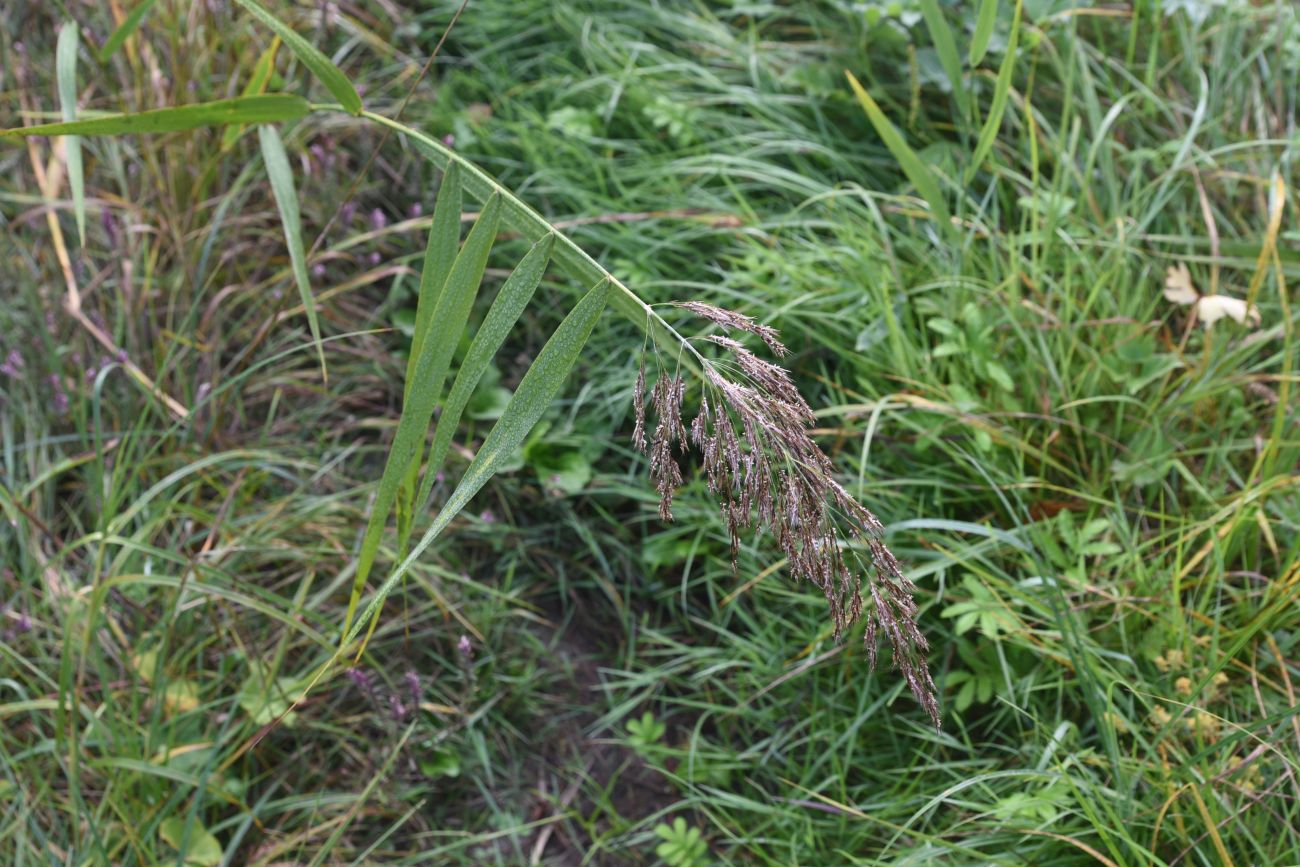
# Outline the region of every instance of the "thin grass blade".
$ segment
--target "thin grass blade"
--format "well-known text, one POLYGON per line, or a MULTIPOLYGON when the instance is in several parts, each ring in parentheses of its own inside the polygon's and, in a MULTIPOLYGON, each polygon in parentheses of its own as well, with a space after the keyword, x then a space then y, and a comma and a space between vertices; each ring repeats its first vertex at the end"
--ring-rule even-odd
POLYGON ((278 35, 291 50, 329 91, 346 111, 355 116, 360 114, 362 107, 360 96, 345 74, 322 52, 271 13, 255 0, 235 0, 244 8, 278 35))
POLYGON ((343 632, 349 628, 377 552, 388 515, 395 505, 407 471, 420 449, 449 368, 452 353, 465 327, 485 269, 489 252, 495 239, 501 211, 501 198, 496 195, 489 200, 468 236, 448 275, 431 318, 438 330, 427 335, 416 362, 413 386, 405 403, 380 481, 363 540, 343 632))
POLYGON ((953 94, 963 117, 967 115, 969 104, 968 96, 962 76, 962 62, 958 53, 953 33, 936 0, 921 0, 921 11, 932 39, 941 64, 953 90, 953 94))
POLYGON ((298 200, 291 169, 281 139, 275 127, 261 124, 258 128, 262 153, 283 226, 290 257, 291 267, 308 320, 309 326, 321 367, 323 379, 328 379, 316 308, 307 273, 298 200))
MULTIPOLYGON (((254 66, 247 83, 241 93, 242 97, 248 97, 263 94, 270 80, 274 67, 274 60, 281 42, 280 37, 274 36, 271 43, 261 55, 254 66)), ((245 124, 228 126, 223 132, 221 147, 222 151, 229 150, 245 129, 245 124)))
POLYGON ((966 176, 967 184, 973 178, 994 144, 1001 125, 1006 106, 1016 59, 1022 8, 1022 0, 1017 0, 1006 52, 1000 68, 989 113, 981 130, 966 176))
POLYGON ((126 16, 121 24, 110 35, 98 53, 99 61, 106 62, 122 46, 126 39, 137 30, 144 18, 156 3, 156 0, 141 0, 126 16))
POLYGON ((968 57, 970 65, 974 67, 980 63, 987 51, 997 17, 998 0, 981 0, 976 23, 969 49, 968 57))
POLYGON ((846 76, 858 100, 876 131, 900 165, 905 174, 928 204, 935 219, 939 222, 941 231, 949 234, 952 230, 951 218, 939 184, 932 174, 870 95, 851 72, 846 70, 846 76))
POLYGON ((38 135, 112 135, 162 133, 238 123, 269 123, 299 119, 308 113, 309 105, 305 99, 292 94, 268 94, 259 96, 241 97, 127 114, 117 114, 88 119, 11 128, 0 130, 0 136, 23 137, 38 135))
POLYGON ((504 463, 509 461, 562 387, 605 306, 611 284, 603 280, 588 292, 562 322, 529 368, 501 417, 493 427, 456 488, 429 528, 402 562, 384 581, 360 618, 349 628, 345 626, 342 646, 346 647, 357 637, 366 621, 376 621, 384 600, 412 565, 504 463))
POLYGON ((441 469, 463 413, 476 387, 511 330, 530 301, 544 274, 554 246, 554 235, 548 235, 533 246, 503 285, 470 345, 439 418, 426 469, 416 503, 425 503, 431 492, 437 473, 441 469))
MULTIPOLYGON (((72 22, 67 22, 61 28, 57 39, 56 56, 56 76, 62 117, 65 122, 75 122, 77 103, 76 68, 78 41, 77 26, 72 22)), ((81 142, 77 135, 65 136, 64 144, 67 169, 80 245, 85 246, 85 194, 81 142)))

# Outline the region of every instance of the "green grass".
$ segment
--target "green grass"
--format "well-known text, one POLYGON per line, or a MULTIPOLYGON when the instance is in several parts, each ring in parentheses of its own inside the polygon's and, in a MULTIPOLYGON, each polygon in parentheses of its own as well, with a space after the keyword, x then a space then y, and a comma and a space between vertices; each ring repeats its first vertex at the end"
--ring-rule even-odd
MULTIPOLYGON (((703 834, 709 863, 1300 864, 1297 707, 1300 546, 1296 373, 1295 95, 1300 27, 1289 5, 1138 5, 1139 17, 1072 15, 1027 2, 1001 124, 985 159, 973 162, 1006 53, 1012 6, 1005 2, 978 71, 965 64, 977 18, 944 5, 970 107, 962 110, 924 19, 831 3, 668 8, 608 0, 566 3, 469 4, 403 119, 483 166, 650 301, 709 299, 778 326, 844 483, 887 523, 889 542, 916 582, 945 720, 936 733, 887 663, 872 675, 857 635, 834 644, 819 593, 787 582, 767 545, 745 545, 733 576, 725 527, 701 482, 691 480, 665 526, 630 437, 629 401, 644 337, 628 322, 605 315, 559 398, 521 452, 403 577, 354 676, 330 677, 275 726, 305 677, 337 645, 367 518, 399 412, 420 261, 439 176, 421 158, 361 119, 326 114, 284 128, 330 380, 323 382, 253 129, 224 150, 220 130, 84 140, 86 246, 66 182, 52 204, 82 297, 82 321, 63 311, 65 281, 27 147, 0 146, 0 249, 12 289, 0 311, 0 355, 23 358, 0 392, 0 862, 137 864, 191 863, 277 863, 652 864, 678 817, 703 834), (1166 268, 1184 262, 1201 290, 1254 300, 1261 325, 1198 325, 1162 295, 1166 268), (940 189, 954 222, 943 229, 855 99, 843 71, 859 79, 940 189), (93 327, 189 415, 182 421, 92 338, 93 327), (1280 232, 1268 233, 1275 176, 1283 181, 1280 232), (350 197, 356 209, 311 243, 350 197)), ((237 96, 271 35, 247 14, 162 2, 106 63, 82 48, 80 116, 237 96)), ((455 10, 362 3, 322 28, 317 4, 268 4, 344 68, 373 112, 394 114, 455 10)), ((434 500, 444 501, 528 365, 585 288, 547 278, 469 402, 434 500)), ((28 10, 2 12, 3 127, 60 119, 53 54, 62 16, 28 10)), ((506 236, 494 247, 475 323, 529 245, 506 236)), ((310 79, 282 48, 270 91, 300 92, 310 79)), ((67 9, 100 40, 115 29, 105 9, 67 9)), ((400 553, 391 533, 379 546, 383 575, 400 553)))

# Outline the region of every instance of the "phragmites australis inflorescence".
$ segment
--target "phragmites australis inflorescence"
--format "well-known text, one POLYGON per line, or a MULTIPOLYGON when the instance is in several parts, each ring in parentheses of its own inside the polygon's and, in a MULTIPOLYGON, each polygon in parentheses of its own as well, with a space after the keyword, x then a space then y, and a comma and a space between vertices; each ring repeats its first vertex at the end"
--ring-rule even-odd
MULTIPOLYGON (((705 389, 688 433, 682 418, 686 384, 678 373, 661 372, 648 393, 654 427, 647 437, 646 369, 643 355, 634 390, 634 445, 649 457, 650 475, 660 497, 660 517, 671 522, 673 496, 684 480, 673 451, 674 444, 683 455, 692 443, 699 452, 709 490, 717 497, 731 539, 732 561, 736 567, 742 530, 750 528, 773 535, 796 580, 807 580, 820 588, 828 601, 836 641, 866 613, 865 646, 874 669, 878 635, 882 631, 892 647, 894 662, 935 725, 939 725, 939 708, 925 656, 928 645, 916 622, 915 589, 882 539, 883 526, 872 512, 858 502, 835 480, 833 464, 810 437, 814 414, 784 368, 760 358, 733 337, 715 333, 702 339, 726 350, 716 361, 699 356, 705 389), (868 602, 864 603, 861 575, 867 574, 868 602)), ((720 327, 724 332, 756 335, 777 358, 788 354, 776 330, 742 314, 702 302, 692 301, 673 304, 720 327)))

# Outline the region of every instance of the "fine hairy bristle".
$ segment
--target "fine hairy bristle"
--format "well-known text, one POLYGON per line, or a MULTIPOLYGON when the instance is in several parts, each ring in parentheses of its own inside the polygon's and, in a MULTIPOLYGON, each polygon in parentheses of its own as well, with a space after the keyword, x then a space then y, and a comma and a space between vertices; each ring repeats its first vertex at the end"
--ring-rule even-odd
MULTIPOLYGON (((771 536, 787 559, 793 578, 815 584, 827 599, 834 636, 838 640, 865 615, 865 643, 871 665, 875 667, 878 638, 882 632, 892 648, 894 663, 935 725, 939 726, 939 709, 925 655, 928 645, 916 622, 915 588, 883 541, 881 522, 835 480, 833 464, 809 435, 815 415, 784 368, 763 359, 733 337, 714 334, 704 339, 726 351, 714 361, 702 357, 704 389, 688 440, 698 450, 709 490, 716 496, 730 537, 733 569, 737 563, 742 531, 753 529, 771 536), (866 601, 862 591, 863 575, 867 577, 866 601)), ((675 442, 683 453, 689 447, 682 419, 685 387, 681 376, 661 373, 648 398, 658 423, 646 444, 645 368, 643 356, 634 393, 636 422, 634 444, 649 455, 651 478, 660 497, 660 517, 672 521, 672 498, 682 482, 681 469, 671 453, 675 442)), ((787 354, 776 330, 739 313, 694 300, 675 305, 720 326, 724 331, 756 335, 778 357, 787 354)))

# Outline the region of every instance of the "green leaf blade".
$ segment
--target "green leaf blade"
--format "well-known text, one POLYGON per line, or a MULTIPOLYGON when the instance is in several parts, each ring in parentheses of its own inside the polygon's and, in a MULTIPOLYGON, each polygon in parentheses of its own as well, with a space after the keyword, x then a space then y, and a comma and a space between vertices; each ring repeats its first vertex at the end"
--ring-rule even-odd
POLYGON ((976 24, 970 45, 968 57, 970 65, 974 67, 980 63, 987 51, 997 17, 998 0, 981 0, 976 24))
POLYGON ((953 229, 948 209, 940 188, 936 179, 871 96, 852 73, 846 70, 846 76, 857 99, 876 131, 900 165, 905 174, 928 204, 935 219, 939 222, 941 231, 951 233, 953 229))
POLYGON ((469 234, 448 275, 431 318, 440 331, 435 334, 432 330, 423 343, 416 361, 409 399, 405 403, 379 485, 358 558, 358 565, 344 627, 347 632, 374 561, 388 516, 396 503, 405 476, 419 452, 449 368, 452 354, 468 320, 498 228, 501 209, 501 197, 495 196, 489 200, 469 234))
POLYGON ((459 245, 462 201, 461 171, 459 165, 453 163, 445 172, 435 205, 433 219, 422 267, 410 358, 406 373, 406 395, 415 379, 415 362, 419 358, 446 281, 457 255, 459 245))
POLYGON ((141 0, 126 16, 121 25, 114 30, 101 48, 98 55, 100 62, 106 62, 124 44, 125 40, 137 30, 143 19, 156 3, 156 0, 141 0))
POLYGON ((1017 0, 1006 53, 1001 64, 989 112, 981 131, 967 171, 966 179, 968 184, 982 164, 995 143, 1006 107, 1016 58, 1022 11, 1022 1, 1017 0))
POLYGON ((357 116, 362 112, 362 104, 359 94, 344 73, 322 52, 255 0, 235 0, 245 9, 279 36, 290 49, 328 90, 348 113, 357 116))
POLYGON ((384 600, 415 561, 432 543, 523 442, 565 382, 606 304, 610 288, 609 281, 603 280, 588 292, 562 322, 529 368, 502 416, 493 427, 453 493, 428 529, 404 560, 384 581, 360 618, 349 629, 345 627, 342 645, 346 647, 356 638, 365 622, 377 616, 384 600))
POLYGON ((921 11, 942 66, 953 89, 954 97, 963 116, 967 115, 969 104, 968 96, 962 77, 962 66, 953 34, 936 0, 921 0, 921 11))
POLYGON ((305 99, 291 94, 268 94, 257 96, 234 98, 127 114, 117 114, 68 122, 51 123, 0 130, 0 136, 23 137, 38 135, 108 135, 164 133, 237 123, 268 123, 300 119, 308 113, 309 105, 305 99))
POLYGON ((284 229, 293 274, 308 321, 323 377, 328 378, 315 303, 309 282, 302 238, 300 212, 292 172, 280 137, 275 127, 261 124, 258 128, 263 158, 284 229))
MULTIPOLYGON (((56 77, 62 117, 64 122, 75 122, 77 103, 76 68, 78 41, 77 26, 72 22, 67 22, 61 28, 57 38, 56 57, 56 77)), ((65 136, 65 156, 71 193, 73 198, 74 212, 80 244, 85 247, 85 194, 81 142, 77 135, 65 136)))
POLYGON ((554 236, 548 235, 534 245, 505 282, 473 339, 459 370, 438 422, 424 478, 415 502, 424 503, 430 495, 435 478, 445 459, 463 413, 476 387, 511 330, 532 298, 546 270, 554 245, 554 236))

